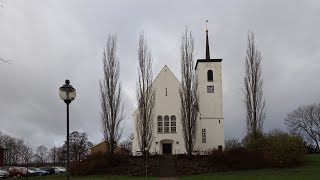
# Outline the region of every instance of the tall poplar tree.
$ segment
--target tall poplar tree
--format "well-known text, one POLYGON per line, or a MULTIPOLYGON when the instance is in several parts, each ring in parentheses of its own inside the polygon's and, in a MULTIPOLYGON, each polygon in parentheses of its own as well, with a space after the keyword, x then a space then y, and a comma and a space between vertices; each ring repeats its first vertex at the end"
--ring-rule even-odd
POLYGON ((263 87, 262 68, 261 64, 262 58, 260 51, 256 48, 254 34, 253 32, 248 32, 248 45, 246 54, 245 65, 244 89, 244 102, 246 110, 246 124, 247 136, 250 138, 257 138, 262 135, 263 131, 263 124, 266 117, 265 102, 263 95, 263 87))

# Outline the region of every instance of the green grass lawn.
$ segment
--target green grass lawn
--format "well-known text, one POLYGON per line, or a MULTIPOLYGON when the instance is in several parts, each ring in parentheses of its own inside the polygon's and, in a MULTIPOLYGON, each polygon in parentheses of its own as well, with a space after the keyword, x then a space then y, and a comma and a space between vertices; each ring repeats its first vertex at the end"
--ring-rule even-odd
MULTIPOLYGON (((238 171, 215 173, 213 173, 200 175, 181 177, 178 179, 187 180, 194 180, 192 179, 201 180, 210 180, 212 179, 217 180, 221 179, 234 180, 290 180, 320 180, 320 155, 308 155, 306 164, 300 167, 295 168, 271 169, 256 170, 238 171)), ((106 179, 117 180, 125 179, 136 180, 145 179, 145 177, 116 176, 106 176, 91 176, 71 177, 71 180, 108 180, 106 179)), ((48 176, 44 177, 29 177, 29 180, 63 180, 67 178, 64 176, 48 176)), ((148 179, 156 179, 158 178, 153 178, 149 177, 148 179)))
POLYGON ((320 155, 307 155, 307 160, 306 164, 300 167, 294 168, 272 169, 254 170, 242 171, 238 171, 218 173, 213 173, 201 175, 182 177, 179 179, 186 180, 191 180, 195 179, 200 180, 210 180, 212 179, 217 180, 221 179, 234 180, 287 180, 313 180, 320 180, 320 155))
MULTIPOLYGON (((134 180, 143 180, 147 179, 145 177, 141 177, 125 176, 113 176, 99 175, 96 175, 92 176, 86 176, 70 177, 70 180, 121 180, 125 179, 134 180)), ((37 177, 30 177, 27 179, 32 180, 66 180, 66 176, 61 176, 55 175, 57 176, 53 176, 37 177)), ((148 180, 158 179, 159 178, 152 177, 148 177, 148 180)), ((23 180, 26 180, 26 178, 23 178, 23 180)))

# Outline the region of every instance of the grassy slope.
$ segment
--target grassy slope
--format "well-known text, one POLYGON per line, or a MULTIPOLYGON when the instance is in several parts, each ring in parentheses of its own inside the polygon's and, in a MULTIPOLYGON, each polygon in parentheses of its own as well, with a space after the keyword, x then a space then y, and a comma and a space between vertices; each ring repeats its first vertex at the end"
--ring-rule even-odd
POLYGON ((320 155, 308 155, 306 164, 300 167, 295 168, 273 169, 254 170, 242 171, 226 172, 220 173, 216 173, 201 175, 185 177, 181 177, 180 179, 187 180, 197 179, 198 180, 207 180, 212 179, 217 180, 221 179, 236 180, 265 180, 269 179, 276 180, 287 180, 285 179, 291 180, 300 179, 307 180, 311 179, 318 180, 320 179, 320 155))
MULTIPOLYGON (((98 175, 94 175, 92 176, 86 176, 74 177, 70 177, 70 180, 121 180, 125 179, 136 180, 143 180, 147 179, 145 177, 141 177, 125 176, 116 176, 98 175)), ((32 180, 65 180, 66 178, 66 176, 62 176, 57 175, 55 176, 36 177, 30 177, 27 179, 32 180)), ((152 177, 148 177, 148 180, 150 179, 151 180, 156 179, 158 178, 152 177)), ((26 180, 26 178, 22 178, 25 180, 26 180)))
MULTIPOLYGON (((184 177, 180 177, 180 179, 187 180, 191 180, 195 179, 200 180, 210 180, 212 179, 217 180, 221 179, 236 180, 270 180, 268 179, 277 180, 310 180, 320 180, 320 155, 307 155, 307 164, 300 167, 295 168, 273 169, 253 170, 216 173, 184 177)), ((146 178, 144 177, 117 176, 100 176, 92 176, 72 177, 71 180, 107 180, 105 179, 118 180, 126 179, 135 180, 141 180, 146 178)), ((64 180, 67 178, 64 176, 48 176, 46 177, 34 177, 28 179, 30 180, 64 180)), ((148 179, 158 179, 156 178, 152 178, 148 177, 148 179)))

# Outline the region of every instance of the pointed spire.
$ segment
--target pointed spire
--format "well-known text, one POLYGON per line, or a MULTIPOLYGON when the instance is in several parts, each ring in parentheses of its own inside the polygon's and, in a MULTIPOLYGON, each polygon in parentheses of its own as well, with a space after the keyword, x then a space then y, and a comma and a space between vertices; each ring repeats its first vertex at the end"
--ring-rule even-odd
POLYGON ((209 60, 210 58, 210 53, 209 44, 208 35, 208 31, 207 24, 208 20, 206 20, 206 60, 209 60))

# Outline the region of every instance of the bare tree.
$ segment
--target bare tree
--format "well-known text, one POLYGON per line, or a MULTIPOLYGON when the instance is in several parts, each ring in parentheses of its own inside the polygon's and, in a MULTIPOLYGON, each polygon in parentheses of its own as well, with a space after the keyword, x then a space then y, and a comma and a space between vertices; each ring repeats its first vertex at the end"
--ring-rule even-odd
POLYGON ((194 41, 191 31, 190 33, 186 27, 185 33, 182 35, 180 51, 181 53, 181 87, 179 91, 181 102, 180 112, 182 125, 183 135, 185 143, 185 147, 189 156, 192 154, 195 143, 196 137, 197 124, 198 112, 198 83, 196 74, 194 68, 193 52, 194 50, 194 41))
POLYGON ((230 139, 229 139, 225 141, 225 149, 228 150, 232 149, 239 148, 241 147, 241 143, 238 139, 234 138, 230 139))
POLYGON ((63 164, 67 163, 66 162, 67 157, 66 159, 67 150, 65 145, 62 146, 57 149, 57 159, 58 163, 63 164))
POLYGON ((44 146, 44 145, 40 145, 42 146, 38 146, 36 149, 35 160, 37 163, 43 164, 47 162, 48 155, 48 151, 47 147, 44 146))
MULTIPOLYGON (((80 162, 82 160, 86 158, 89 153, 89 152, 93 145, 88 139, 88 137, 87 133, 83 132, 73 131, 73 132, 69 134, 70 140, 69 144, 70 150, 70 161, 76 162, 80 162)), ((59 163, 63 162, 66 160, 67 146, 67 142, 65 141, 62 147, 56 149, 56 152, 55 152, 59 163)))
POLYGON ((22 152, 22 163, 27 164, 31 163, 34 156, 34 151, 32 150, 34 150, 32 146, 28 143, 27 143, 23 145, 22 150, 23 154, 22 152))
POLYGON ((114 35, 109 35, 107 42, 107 46, 104 50, 103 55, 103 68, 104 76, 102 80, 100 80, 101 107, 101 114, 102 130, 106 141, 109 142, 109 151, 112 155, 121 137, 122 133, 122 129, 120 126, 121 121, 124 119, 123 110, 124 107, 122 102, 121 85, 119 81, 119 77, 120 67, 119 61, 116 55, 117 51, 117 37, 114 35))
POLYGON ((138 107, 136 121, 137 119, 137 136, 139 147, 143 154, 149 151, 151 144, 153 140, 154 120, 155 91, 151 86, 153 78, 152 67, 152 61, 151 52, 145 39, 143 34, 140 34, 139 40, 138 57, 139 64, 138 71, 139 76, 137 86, 137 95, 138 107))
POLYGON ((49 161, 54 164, 52 165, 55 166, 58 160, 58 147, 54 146, 55 147, 50 148, 48 155, 49 161))
POLYGON ((286 118, 284 119, 285 123, 288 127, 291 132, 294 133, 298 134, 304 137, 304 139, 308 141, 312 140, 313 142, 312 143, 316 144, 317 149, 319 150, 320 138, 320 103, 318 104, 304 105, 299 107, 295 110, 287 114, 286 118))
POLYGON ((129 150, 130 154, 132 151, 132 146, 133 136, 134 138, 133 134, 133 132, 128 138, 121 142, 121 147, 126 149, 129 150))
MULTIPOLYGON (((87 133, 83 132, 82 133, 75 131, 70 134, 70 152, 71 154, 70 158, 72 161, 79 162, 85 158, 89 153, 90 148, 91 150, 92 144, 88 139, 88 137, 87 133)), ((66 147, 66 142, 65 145, 66 147)))
POLYGON ((246 121, 247 135, 252 138, 256 138, 263 134, 263 124, 266 117, 265 105, 265 101, 263 97, 263 85, 262 70, 261 63, 262 57, 260 51, 256 48, 254 36, 253 32, 248 33, 248 41, 247 54, 245 62, 245 66, 244 89, 244 102, 246 110, 246 121))
POLYGON ((6 164, 18 164, 22 162, 23 160, 23 148, 25 144, 23 140, 16 138, 10 136, 5 134, 0 133, 0 146, 4 147, 6 150, 4 154, 5 165, 6 164))

